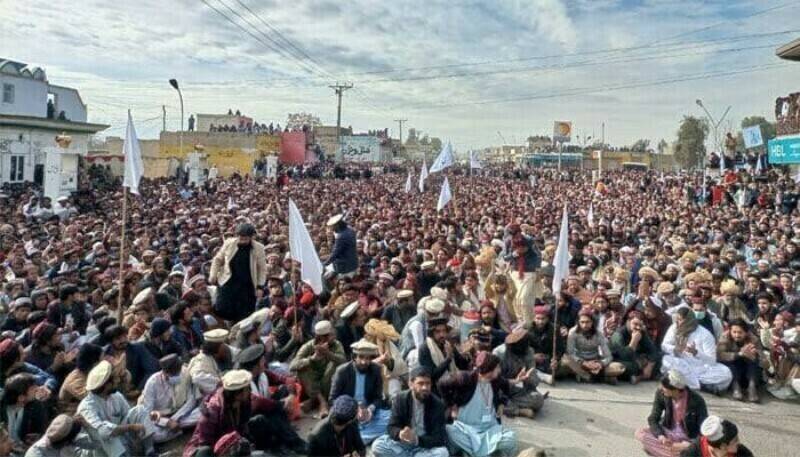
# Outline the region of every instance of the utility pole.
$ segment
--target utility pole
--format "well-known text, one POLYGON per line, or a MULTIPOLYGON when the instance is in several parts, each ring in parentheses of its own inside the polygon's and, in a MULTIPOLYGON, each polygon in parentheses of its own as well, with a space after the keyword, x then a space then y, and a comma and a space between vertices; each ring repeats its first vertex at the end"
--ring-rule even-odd
POLYGON ((403 123, 409 121, 406 119, 396 119, 395 122, 398 122, 399 126, 399 141, 401 148, 402 146, 402 135, 403 123))
POLYGON ((162 105, 162 132, 166 131, 166 110, 165 105, 162 105))
POLYGON ((341 151, 340 137, 341 129, 341 114, 342 96, 345 91, 354 87, 352 83, 341 84, 337 83, 333 85, 328 86, 334 90, 338 98, 337 113, 337 124, 336 137, 337 151, 336 155, 340 161, 343 159, 341 151))

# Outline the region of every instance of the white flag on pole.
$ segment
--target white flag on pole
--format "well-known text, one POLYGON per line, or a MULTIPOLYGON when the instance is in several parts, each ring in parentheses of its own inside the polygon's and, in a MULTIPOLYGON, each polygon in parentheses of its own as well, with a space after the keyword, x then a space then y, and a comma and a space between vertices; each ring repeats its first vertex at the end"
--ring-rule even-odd
POLYGON ((321 293, 323 289, 323 284, 322 280, 323 272, 323 268, 309 233, 298 209, 291 199, 289 202, 289 240, 291 258, 301 263, 301 279, 309 282, 315 294, 321 293))
POLYGON ((431 173, 435 173, 441 171, 450 166, 455 162, 453 155, 452 146, 450 142, 447 142, 443 147, 441 151, 435 161, 432 165, 429 171, 431 173))
POLYGON ((594 223, 593 216, 593 204, 591 201, 590 204, 587 215, 587 221, 589 226, 593 228, 594 223))
POLYGON ((560 231, 558 243, 554 259, 554 265, 555 269, 552 286, 553 295, 557 297, 561 290, 562 282, 566 279, 569 274, 569 263, 568 240, 569 229, 568 228, 568 217, 567 208, 565 204, 563 212, 560 231))
POLYGON ((237 206, 233 201, 232 196, 229 196, 228 205, 227 203, 227 208, 229 211, 237 208, 237 206))
POLYGON ((482 169, 482 165, 477 157, 475 151, 470 151, 470 168, 473 169, 482 169))
POLYGON ((759 154, 758 156, 757 154, 757 162, 756 166, 755 173, 759 175, 762 173, 763 169, 762 161, 763 157, 759 154))
POLYGON ((405 193, 410 193, 412 188, 412 175, 410 171, 409 173, 406 181, 404 191, 405 189, 405 193))
POLYGON ((138 187, 144 172, 144 168, 141 153, 140 145, 136 133, 130 111, 128 111, 128 117, 125 140, 123 145, 124 163, 124 175, 123 186, 129 188, 133 194, 139 195, 138 187))
POLYGON ((427 179, 428 175, 428 171, 426 163, 424 159, 423 158, 423 162, 421 170, 420 175, 418 186, 420 193, 424 192, 424 181, 427 179))
POLYGON ((448 179, 445 176, 442 186, 440 194, 437 205, 437 211, 441 211, 447 204, 452 198, 451 192, 448 179))

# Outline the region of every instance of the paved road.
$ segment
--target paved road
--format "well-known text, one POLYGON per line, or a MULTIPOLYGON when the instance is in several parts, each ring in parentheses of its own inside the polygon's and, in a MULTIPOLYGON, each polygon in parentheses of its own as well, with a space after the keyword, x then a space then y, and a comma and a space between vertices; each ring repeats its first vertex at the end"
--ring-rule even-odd
MULTIPOLYGON (((531 446, 544 450, 549 457, 636 457, 645 455, 633 437, 634 430, 645 425, 657 384, 650 382, 633 386, 622 383, 618 386, 577 384, 571 381, 564 381, 556 387, 543 385, 542 391, 550 391, 550 398, 535 420, 521 419, 506 420, 517 432, 521 450, 531 446)), ((748 404, 704 394, 710 412, 732 420, 739 426, 740 436, 757 457, 786 457, 800 455, 800 404, 773 400, 767 396, 761 404, 748 404)), ((314 420, 304 419, 296 423, 302 436, 306 436, 314 424, 314 420)), ((175 456, 182 446, 183 440, 171 443, 169 455, 175 456)))

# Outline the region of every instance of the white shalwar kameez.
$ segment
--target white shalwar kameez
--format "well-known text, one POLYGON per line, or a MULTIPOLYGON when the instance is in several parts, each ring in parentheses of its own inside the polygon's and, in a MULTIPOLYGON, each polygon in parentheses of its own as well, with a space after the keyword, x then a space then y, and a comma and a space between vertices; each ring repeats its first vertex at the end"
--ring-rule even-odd
POLYGON ((687 352, 683 352, 679 355, 674 355, 675 348, 677 343, 676 332, 676 324, 672 324, 667 331, 662 344, 663 356, 661 369, 662 373, 666 373, 671 369, 676 369, 686 378, 688 387, 695 390, 699 389, 702 385, 710 387, 718 391, 725 391, 732 381, 732 374, 729 368, 722 364, 717 362, 716 353, 716 343, 713 335, 702 326, 698 326, 688 337, 687 345, 693 345, 697 351, 697 355, 692 355, 687 352))

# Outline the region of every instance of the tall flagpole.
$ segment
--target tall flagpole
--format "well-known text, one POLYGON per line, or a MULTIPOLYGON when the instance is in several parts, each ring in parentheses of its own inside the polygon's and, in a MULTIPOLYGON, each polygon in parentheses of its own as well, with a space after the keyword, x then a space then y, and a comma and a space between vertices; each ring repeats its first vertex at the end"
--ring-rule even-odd
MULTIPOLYGON (((123 316, 122 299, 124 288, 124 277, 125 255, 126 232, 127 212, 128 188, 123 184, 122 222, 121 225, 121 241, 119 253, 120 259, 118 287, 119 287, 117 301, 117 324, 122 325, 123 316)), ((124 168, 128 159, 129 161, 128 154, 124 154, 123 161, 124 168)), ((130 110, 128 110, 128 118, 130 121, 130 110)))

